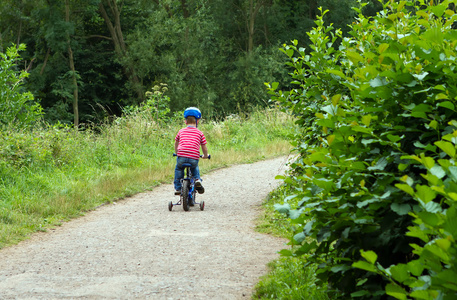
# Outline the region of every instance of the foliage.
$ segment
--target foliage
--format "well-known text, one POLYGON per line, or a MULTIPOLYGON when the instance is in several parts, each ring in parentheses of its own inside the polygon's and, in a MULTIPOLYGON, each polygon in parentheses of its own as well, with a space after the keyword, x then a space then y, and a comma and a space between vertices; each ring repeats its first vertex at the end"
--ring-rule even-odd
MULTIPOLYGON (((377 254, 372 251, 360 251, 364 260, 356 262, 352 266, 376 273, 390 280, 386 287, 386 293, 397 299, 454 299, 457 294, 457 266, 456 262, 457 252, 457 195, 456 158, 457 130, 453 129, 450 133, 442 132, 442 140, 433 143, 434 149, 427 157, 425 154, 404 156, 408 164, 419 164, 427 174, 421 174, 426 180, 426 184, 419 184, 406 174, 401 179, 401 183, 394 185, 399 189, 405 192, 417 201, 415 210, 406 209, 413 218, 413 225, 408 227, 407 236, 418 238, 419 242, 411 244, 413 257, 406 263, 400 263, 385 268, 377 262, 377 254)), ((453 128, 457 128, 457 121, 452 120, 448 123, 453 128)))
POLYGON ((190 106, 198 106, 210 116, 222 118, 229 114, 252 110, 258 106, 267 106, 268 95, 263 86, 264 82, 273 80, 286 83, 287 70, 281 67, 286 59, 276 50, 280 45, 293 37, 301 39, 304 46, 307 42, 305 32, 312 26, 317 10, 317 3, 325 7, 338 7, 338 12, 326 15, 330 21, 343 27, 352 21, 353 14, 350 9, 356 0, 325 0, 301 1, 279 0, 215 0, 211 1, 187 0, 149 1, 127 0, 83 0, 61 1, 29 0, 3 0, 0 4, 0 50, 14 42, 28 45, 23 57, 30 66, 30 76, 25 82, 25 88, 34 94, 43 107, 45 120, 52 123, 70 124, 74 122, 72 102, 77 105, 81 123, 102 123, 108 115, 121 115, 125 107, 144 102, 144 92, 158 81, 169 85, 170 108, 172 113, 190 106), (251 2, 257 9, 254 13, 250 8, 251 2), (252 26, 246 26, 252 20, 252 26))
POLYGON ((351 26, 351 38, 343 38, 339 30, 324 26, 323 17, 318 18, 315 28, 308 33, 312 44, 309 50, 299 47, 297 42, 283 48, 294 70, 291 74, 295 88, 289 91, 279 91, 277 82, 269 85, 273 98, 298 118, 302 131, 294 137, 293 144, 300 157, 291 165, 292 173, 283 180, 294 190, 291 196, 300 199, 300 209, 293 209, 286 203, 277 208, 288 214, 293 224, 303 224, 303 230, 298 230, 290 243, 297 246, 283 254, 307 257, 308 261, 319 264, 318 277, 328 283, 333 298, 359 297, 365 299, 379 299, 389 295, 402 299, 411 298, 455 297, 455 287, 442 280, 444 276, 455 277, 455 237, 452 231, 448 232, 450 217, 454 214, 449 195, 454 189, 452 173, 454 161, 444 156, 454 154, 455 146, 449 139, 455 130, 456 109, 454 104, 457 96, 455 67, 457 34, 453 27, 457 18, 450 0, 435 4, 426 2, 388 1, 381 12, 372 18, 365 17, 359 8, 357 20, 351 26), (389 278, 380 275, 383 265, 386 269, 389 278), (342 42, 337 49, 335 45, 340 37, 342 42), (407 183, 398 183, 401 177, 407 183))
POLYGON ((309 267, 305 267, 303 261, 297 258, 287 257, 282 257, 282 258, 269 264, 271 270, 269 274, 261 279, 260 283, 256 286, 256 290, 253 296, 253 299, 291 299, 302 299, 325 300, 329 299, 328 297, 322 289, 314 283, 315 279, 315 268, 309 267))
MULTIPOLYGON (((253 299, 328 299, 325 287, 317 285, 315 273, 316 269, 316 265, 306 265, 305 267, 306 262, 300 258, 290 257, 282 257, 269 263, 269 273, 261 278, 260 282, 256 286, 253 299)), ((285 215, 275 210, 277 203, 281 202, 290 195, 288 186, 281 186, 272 192, 271 192, 263 204, 263 208, 261 216, 256 221, 256 230, 260 232, 274 235, 283 238, 289 237, 294 230, 293 226, 302 226, 299 224, 292 226, 285 215)), ((298 203, 296 198, 292 199, 288 198, 288 202, 290 206, 296 208, 298 203)))
POLYGON ((138 106, 128 106, 124 108, 124 114, 144 114, 145 116, 149 116, 158 124, 169 121, 171 120, 168 117, 170 110, 169 106, 170 98, 164 94, 169 90, 166 84, 161 83, 160 85, 155 85, 152 90, 145 93, 146 98, 145 102, 138 106))
MULTIPOLYGON (((99 127, 78 131, 68 125, 38 126, 28 130, 4 130, 0 132, 0 247, 14 243, 35 231, 59 224, 63 221, 93 209, 104 203, 113 201, 151 188, 159 183, 171 182, 174 168, 173 150, 174 138, 177 132, 184 124, 182 118, 158 125, 150 114, 132 113, 99 127)), ((232 164, 257 160, 282 154, 289 150, 290 146, 286 139, 286 133, 294 127, 292 118, 278 110, 264 109, 242 118, 231 118, 218 122, 202 120, 199 126, 206 136, 210 153, 214 159, 203 161, 201 167, 203 174, 212 169, 232 164)))
POLYGON ((29 76, 26 70, 21 71, 17 71, 17 64, 20 58, 19 51, 25 50, 25 45, 22 44, 17 47, 13 45, 13 46, 7 48, 6 53, 0 53, 0 125, 13 125, 18 127, 22 127, 31 125, 40 119, 42 112, 40 104, 36 101, 31 93, 23 91, 23 80, 29 76))

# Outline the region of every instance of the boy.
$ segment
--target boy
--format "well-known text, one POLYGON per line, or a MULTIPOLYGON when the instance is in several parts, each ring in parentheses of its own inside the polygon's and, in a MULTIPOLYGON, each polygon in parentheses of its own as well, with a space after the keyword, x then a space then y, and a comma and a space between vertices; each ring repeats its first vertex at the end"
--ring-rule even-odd
POLYGON ((175 170, 175 177, 174 181, 175 195, 180 195, 182 185, 181 180, 184 176, 184 167, 181 165, 185 163, 190 163, 191 165, 190 171, 195 179, 195 187, 198 193, 200 194, 204 193, 204 189, 201 183, 201 181, 198 164, 200 156, 200 145, 203 153, 203 160, 208 158, 207 142, 203 133, 198 128, 197 130, 198 121, 201 117, 201 113, 199 109, 194 107, 189 107, 184 111, 184 116, 187 127, 181 129, 177 134, 175 138, 175 152, 177 155, 177 162, 175 170))

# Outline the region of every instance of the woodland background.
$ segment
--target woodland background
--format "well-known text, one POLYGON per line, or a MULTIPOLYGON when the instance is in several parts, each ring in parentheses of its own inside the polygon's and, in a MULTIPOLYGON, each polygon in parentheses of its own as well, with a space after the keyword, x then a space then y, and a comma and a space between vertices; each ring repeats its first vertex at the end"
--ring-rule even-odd
MULTIPOLYGON (((121 0, 5 0, 0 2, 0 53, 12 45, 26 44, 25 50, 20 53, 22 61, 18 65, 19 69, 28 71, 30 75, 24 82, 24 90, 30 91, 41 105, 46 122, 68 124, 97 123, 109 116, 120 115, 126 108, 138 105, 145 100, 145 93, 160 83, 167 84, 171 112, 179 111, 188 106, 199 106, 207 117, 222 117, 234 112, 247 111, 256 106, 266 106, 268 97, 264 83, 274 81, 287 85, 287 70, 284 66, 286 59, 278 49, 284 44, 296 39, 305 47, 310 43, 307 33, 313 26, 320 7, 330 12, 325 16, 327 22, 346 32, 356 13, 350 8, 357 5, 355 0, 205 0, 121 0)), ((372 15, 382 7, 376 0, 364 8, 366 15, 372 15)))

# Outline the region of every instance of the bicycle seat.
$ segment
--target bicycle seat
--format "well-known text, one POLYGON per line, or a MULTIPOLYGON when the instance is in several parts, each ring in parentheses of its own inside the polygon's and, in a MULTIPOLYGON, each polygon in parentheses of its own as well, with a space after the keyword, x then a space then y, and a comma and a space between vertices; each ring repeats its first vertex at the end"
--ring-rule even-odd
POLYGON ((190 167, 193 166, 189 163, 183 163, 182 166, 185 167, 190 167))

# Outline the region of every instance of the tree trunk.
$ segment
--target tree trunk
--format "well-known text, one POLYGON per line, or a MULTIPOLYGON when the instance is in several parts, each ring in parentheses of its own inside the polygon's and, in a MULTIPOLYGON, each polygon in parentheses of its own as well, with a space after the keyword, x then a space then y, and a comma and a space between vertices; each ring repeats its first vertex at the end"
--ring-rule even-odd
POLYGON ((137 94, 137 96, 140 101, 144 100, 144 95, 142 85, 137 75, 134 67, 125 63, 125 59, 127 52, 127 48, 124 39, 122 31, 120 17, 120 13, 119 9, 115 0, 102 0, 99 5, 99 10, 103 19, 104 19, 110 33, 114 46, 115 51, 117 55, 118 55, 122 62, 125 75, 127 76, 134 89, 137 94), (114 20, 111 20, 104 6, 110 7, 109 8, 114 20))
POLYGON ((183 12, 183 15, 185 19, 189 18, 190 14, 189 10, 188 9, 187 1, 185 0, 181 0, 181 4, 183 12))
POLYGON ((250 54, 253 50, 254 45, 255 23, 256 17, 260 9, 265 3, 266 2, 262 0, 258 0, 254 5, 254 0, 249 0, 249 8, 248 15, 246 20, 248 33, 248 44, 247 53, 250 54))
POLYGON ((317 2, 316 0, 311 0, 308 2, 309 8, 309 18, 313 20, 317 19, 316 18, 317 2))
POLYGON ((50 48, 48 47, 45 57, 45 59, 40 71, 40 75, 43 75, 45 68, 47 64, 48 58, 49 60, 50 52, 50 48))
MULTIPOLYGON (((72 70, 73 92, 73 104, 74 122, 74 126, 75 128, 79 127, 79 117, 78 94, 78 86, 75 67, 74 63, 74 59, 73 52, 71 46, 71 38, 69 34, 68 35, 67 40, 68 46, 69 64, 71 72, 72 70)), ((66 22, 69 23, 70 21, 70 15, 69 0, 65 0, 65 4, 66 22)))

